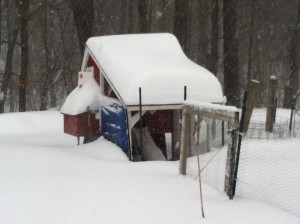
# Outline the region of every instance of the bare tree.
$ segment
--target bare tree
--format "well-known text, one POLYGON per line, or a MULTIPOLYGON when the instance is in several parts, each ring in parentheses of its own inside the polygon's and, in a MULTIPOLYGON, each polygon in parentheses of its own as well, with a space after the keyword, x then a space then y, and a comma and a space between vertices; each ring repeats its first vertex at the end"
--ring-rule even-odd
POLYGON ((188 18, 189 14, 189 0, 175 0, 175 4, 174 23, 173 32, 174 34, 178 39, 185 53, 189 52, 188 35, 188 31, 189 22, 188 18))
POLYGON ((291 71, 289 77, 288 83, 285 88, 284 104, 282 105, 286 108, 290 108, 292 104, 293 100, 293 99, 296 95, 299 88, 299 84, 300 64, 300 1, 298 1, 297 16, 297 22, 296 27, 292 41, 291 62, 291 71))
MULTIPOLYGON (((2 31, 2 0, 0 0, 0 30, 2 31)), ((1 51, 2 43, 1 45, 2 39, 2 32, 0 34, 0 53, 1 51)))
POLYGON ((217 66, 219 55, 219 31, 219 0, 213 0, 212 2, 211 25, 211 39, 210 44, 211 42, 210 60, 208 69, 214 74, 216 75, 217 73, 217 66))
POLYGON ((29 9, 29 0, 16 0, 18 9, 19 10, 20 24, 20 30, 21 52, 21 68, 19 80, 20 80, 19 87, 19 111, 21 112, 26 111, 26 105, 27 85, 28 63, 28 31, 29 9))
POLYGON ((43 41, 44 47, 45 65, 46 72, 45 76, 42 89, 41 92, 41 103, 40 110, 46 110, 47 106, 47 95, 49 87, 48 83, 49 83, 51 75, 50 69, 49 58, 49 50, 47 42, 48 34, 48 22, 47 24, 48 17, 47 12, 48 7, 47 4, 48 4, 47 0, 44 0, 44 5, 43 20, 43 41))
POLYGON ((151 32, 150 22, 151 12, 150 13, 151 5, 151 0, 138 0, 138 4, 139 18, 139 32, 142 33, 147 33, 151 32))
POLYGON ((223 26, 224 30, 223 34, 224 42, 224 90, 228 100, 228 105, 233 105, 239 107, 240 105, 240 92, 239 73, 238 54, 238 50, 237 27, 237 0, 227 0, 223 2, 223 26))
POLYGON ((94 22, 94 13, 93 0, 75 0, 77 1, 70 0, 73 11, 75 24, 77 30, 78 40, 79 38, 80 47, 82 55, 83 55, 85 44, 88 38, 92 36, 93 32, 94 22))
POLYGON ((4 113, 4 107, 6 99, 7 92, 12 71, 13 63, 14 50, 16 43, 19 31, 19 26, 18 21, 15 21, 15 23, 11 39, 8 42, 8 46, 6 56, 6 60, 5 69, 3 77, 3 82, 0 91, 3 95, 3 99, 1 100, 0 101, 0 113, 4 113))

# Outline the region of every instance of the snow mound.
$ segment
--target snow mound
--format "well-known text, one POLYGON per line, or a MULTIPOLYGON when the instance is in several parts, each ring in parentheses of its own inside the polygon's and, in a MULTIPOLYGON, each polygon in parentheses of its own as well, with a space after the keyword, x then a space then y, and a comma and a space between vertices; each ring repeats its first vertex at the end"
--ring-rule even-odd
POLYGON ((111 103, 118 103, 118 101, 112 98, 108 97, 105 96, 101 94, 101 89, 94 79, 90 79, 80 88, 79 86, 74 89, 68 96, 62 108, 61 109, 61 113, 66 114, 73 115, 77 115, 83 113, 87 111, 87 107, 89 107, 89 110, 94 111, 98 110, 100 107, 100 105, 105 105, 111 103))

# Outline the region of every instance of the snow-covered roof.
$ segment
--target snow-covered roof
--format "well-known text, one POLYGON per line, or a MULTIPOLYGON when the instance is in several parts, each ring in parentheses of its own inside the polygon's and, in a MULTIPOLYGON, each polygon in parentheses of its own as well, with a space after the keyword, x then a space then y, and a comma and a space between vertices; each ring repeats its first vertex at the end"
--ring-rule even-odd
POLYGON ((142 87, 142 101, 144 105, 182 104, 184 97, 184 86, 187 86, 187 99, 209 102, 223 102, 223 95, 221 85, 214 75, 204 68, 198 65, 186 57, 181 48, 179 43, 174 35, 165 33, 159 34, 134 34, 94 37, 88 39, 86 44, 88 53, 90 53, 96 62, 100 67, 106 78, 112 85, 116 93, 127 106, 139 104, 139 87, 142 87))

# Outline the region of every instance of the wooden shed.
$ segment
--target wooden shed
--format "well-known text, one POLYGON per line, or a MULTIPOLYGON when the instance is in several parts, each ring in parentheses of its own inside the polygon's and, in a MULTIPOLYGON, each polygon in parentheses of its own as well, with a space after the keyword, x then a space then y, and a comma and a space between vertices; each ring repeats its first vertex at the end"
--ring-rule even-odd
MULTIPOLYGON (((160 34, 135 34, 93 37, 88 39, 81 67, 81 71, 92 71, 94 80, 99 86, 102 95, 117 99, 119 103, 107 105, 99 110, 114 111, 110 108, 115 108, 116 111, 123 111, 122 115, 108 122, 105 113, 101 113, 101 127, 108 123, 113 127, 122 127, 126 130, 122 132, 126 139, 126 148, 123 143, 123 151, 128 154, 129 159, 133 159, 135 153, 141 153, 136 149, 133 131, 133 127, 140 127, 139 119, 142 118, 142 126, 147 128, 157 146, 164 150, 164 146, 160 145, 161 138, 166 133, 171 133, 172 137, 172 159, 179 159, 179 151, 178 146, 180 125, 179 123, 182 104, 185 98, 204 102, 219 103, 223 103, 223 95, 221 86, 216 77, 204 68, 198 65, 186 57, 181 48, 175 36, 167 33, 160 34), (113 120, 117 120, 115 125, 113 120), (120 120, 123 124, 119 125, 120 120)), ((100 133, 109 139, 109 134, 107 130, 103 131, 102 128, 100 133)))

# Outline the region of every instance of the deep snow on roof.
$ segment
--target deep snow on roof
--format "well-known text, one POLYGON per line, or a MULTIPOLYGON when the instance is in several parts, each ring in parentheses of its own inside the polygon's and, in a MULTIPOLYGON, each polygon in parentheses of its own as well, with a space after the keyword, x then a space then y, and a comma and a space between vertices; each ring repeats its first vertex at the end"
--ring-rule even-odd
POLYGON ((209 102, 223 102, 223 95, 221 86, 216 77, 207 70, 188 59, 183 52, 175 36, 171 34, 164 33, 162 34, 134 34, 94 37, 88 39, 86 45, 89 51, 103 71, 108 79, 112 84, 124 103, 127 105, 137 105, 139 102, 139 87, 142 87, 142 103, 148 105, 155 104, 181 104, 184 99, 184 86, 187 86, 187 99, 209 102))

